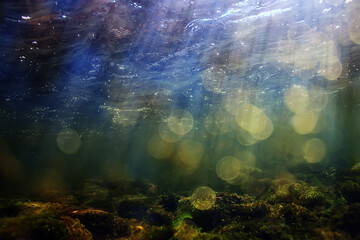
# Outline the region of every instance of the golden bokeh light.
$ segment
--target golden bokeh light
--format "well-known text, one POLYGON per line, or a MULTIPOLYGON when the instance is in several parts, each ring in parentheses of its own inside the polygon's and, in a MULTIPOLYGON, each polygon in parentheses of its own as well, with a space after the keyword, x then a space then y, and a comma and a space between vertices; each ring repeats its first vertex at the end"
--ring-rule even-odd
POLYGON ((58 133, 57 140, 57 144, 59 149, 63 152, 67 154, 73 154, 77 153, 81 145, 81 140, 79 134, 74 130, 70 128, 66 128, 64 129, 58 133))
POLYGON ((222 66, 212 66, 204 71, 201 77, 202 77, 202 82, 205 89, 211 92, 218 93, 222 91, 226 85, 227 81, 227 77, 226 75, 225 68, 222 66))
POLYGON ((233 90, 227 94, 224 100, 224 106, 227 112, 230 114, 235 116, 241 104, 245 103, 249 101, 249 97, 250 93, 249 92, 242 89, 236 89, 234 90, 233 90))
POLYGON ((251 134, 253 138, 259 141, 265 140, 269 138, 272 134, 274 130, 274 126, 272 121, 268 116, 267 119, 265 127, 263 131, 259 133, 255 133, 251 134))
POLYGON ((178 109, 178 110, 173 111, 168 118, 167 121, 169 129, 176 134, 180 135, 184 135, 188 133, 193 127, 194 123, 194 121, 193 117, 190 112, 187 111, 182 109, 178 109))
POLYGON ((195 208, 199 210, 207 210, 211 208, 215 205, 216 201, 216 193, 211 188, 204 186, 200 187, 199 187, 195 190, 190 198, 190 201, 195 208))
POLYGON ((349 25, 348 33, 351 40, 352 41, 357 44, 360 44, 360 14, 354 18, 349 25))
POLYGON ((294 115, 292 119, 292 125, 294 129, 298 134, 303 134, 301 135, 312 133, 316 126, 318 119, 318 115, 315 113, 311 111, 307 111, 305 112, 299 113, 294 115))
POLYGON ((266 126, 268 119, 266 115, 262 110, 257 107, 253 105, 248 103, 245 103, 240 106, 236 115, 236 120, 239 126, 245 130, 252 134, 259 134, 263 132, 266 126))
POLYGON ((310 103, 310 99, 308 91, 304 86, 298 85, 293 85, 292 87, 287 90, 284 97, 284 101, 288 109, 292 112, 297 113, 301 113, 306 111, 310 103))
POLYGON ((236 158, 239 159, 240 162, 244 163, 246 167, 251 168, 255 168, 256 162, 256 158, 254 154, 252 152, 248 151, 240 151, 242 152, 237 152, 235 155, 236 158))
POLYGON ((353 18, 358 20, 358 19, 360 16, 360 1, 358 0, 351 0, 350 3, 352 4, 348 4, 346 5, 350 5, 350 9, 352 9, 352 14, 350 14, 353 18))
POLYGON ((316 76, 317 76, 317 70, 316 68, 314 69, 308 70, 296 69, 292 69, 291 72, 300 78, 304 81, 308 81, 316 76))
POLYGON ((174 147, 172 143, 166 142, 162 140, 163 139, 156 135, 153 135, 148 141, 148 153, 155 158, 160 159, 164 159, 170 157, 174 149, 174 147))
POLYGON ((316 66, 318 62, 325 62, 329 59, 336 58, 339 54, 339 48, 337 47, 337 43, 329 38, 328 35, 322 32, 312 32, 307 35, 303 37, 303 41, 304 41, 310 51, 309 56, 313 57, 313 61, 316 61, 316 66))
POLYGON ((164 141, 172 143, 175 142, 179 141, 182 137, 184 135, 180 135, 173 132, 169 127, 168 123, 166 122, 161 122, 158 127, 158 131, 159 135, 164 141))
POLYGON ((316 53, 316 57, 319 59, 320 63, 322 62, 326 62, 330 59, 338 58, 340 51, 337 45, 337 43, 331 40, 326 36, 321 39, 318 39, 317 43, 318 45, 316 53))
POLYGON ((191 140, 187 140, 180 143, 177 148, 175 160, 176 160, 175 164, 178 169, 179 170, 183 173, 187 174, 191 174, 199 165, 204 153, 204 146, 199 142, 191 140))
POLYGON ((328 95, 326 91, 322 88, 317 86, 313 86, 309 91, 310 100, 310 104, 309 108, 313 111, 318 112, 322 111, 327 105, 328 103, 328 95))
POLYGON ((241 168, 241 162, 236 158, 231 156, 227 156, 222 158, 217 162, 216 167, 216 172, 218 177, 225 181, 231 182, 233 180, 239 175, 241 168))
POLYGON ((334 57, 329 56, 329 57, 320 63, 319 72, 322 76, 328 80, 332 81, 338 79, 340 76, 342 72, 343 68, 341 62, 338 57, 334 56, 334 57))
POLYGON ((249 146, 254 144, 257 143, 257 140, 248 132, 242 129, 236 129, 235 132, 235 136, 238 143, 245 146, 249 146))
POLYGON ((271 138, 267 143, 265 147, 266 158, 267 157, 271 156, 279 159, 283 159, 287 161, 289 160, 287 156, 291 156, 302 157, 302 147, 304 144, 304 135, 300 135, 296 133, 290 128, 288 129, 281 129, 281 131, 278 131, 276 135, 271 138))
MULTIPOLYGON (((345 8, 343 12, 343 17, 342 19, 344 23, 348 24, 357 16, 359 16, 359 10, 358 6, 359 4, 355 2, 358 2, 358 0, 346 0, 345 8)), ((347 28, 346 30, 348 30, 347 28)))
POLYGON ((304 144, 302 151, 304 159, 309 163, 316 163, 320 162, 325 158, 327 150, 325 143, 320 139, 316 138, 313 138, 309 140, 304 144))

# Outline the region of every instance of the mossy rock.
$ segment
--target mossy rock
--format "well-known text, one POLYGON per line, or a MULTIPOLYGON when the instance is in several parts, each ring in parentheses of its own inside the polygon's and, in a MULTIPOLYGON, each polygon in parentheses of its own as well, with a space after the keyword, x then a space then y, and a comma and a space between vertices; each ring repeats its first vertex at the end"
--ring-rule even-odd
POLYGON ((269 188, 267 193, 266 193, 260 198, 267 202, 272 203, 289 203, 296 202, 300 195, 306 188, 306 184, 301 182, 276 181, 273 186, 269 188))
POLYGON ((329 207, 331 203, 329 201, 324 193, 319 190, 319 188, 315 187, 310 187, 303 192, 302 192, 299 198, 300 204, 307 207, 324 206, 325 206, 329 207))
POLYGON ((206 210, 198 210, 193 208, 191 212, 192 219, 202 230, 207 232, 217 228, 217 229, 229 224, 235 219, 241 221, 255 219, 259 219, 264 217, 270 213, 270 205, 264 201, 255 201, 253 197, 246 195, 242 197, 235 194, 228 194, 220 194, 214 207, 210 209, 206 210))
POLYGON ((164 208, 166 211, 173 212, 177 209, 178 203, 180 199, 180 197, 174 194, 170 193, 168 193, 160 195, 159 200, 157 204, 164 208))
POLYGON ((275 193, 276 194, 277 202, 285 202, 287 203, 296 202, 300 195, 306 188, 305 184, 294 182, 292 183, 291 183, 279 186, 275 193))
MULTIPOLYGON (((257 219, 262 218, 269 214, 270 212, 270 205, 264 201, 260 200, 252 203, 241 204, 237 206, 236 213, 236 215, 240 217, 242 219, 257 219)), ((231 217, 236 217, 235 215, 231 217)))
POLYGON ((71 217, 78 218, 83 225, 93 234, 94 238, 116 238, 128 236, 130 233, 130 227, 127 221, 121 218, 116 217, 110 213, 100 210, 88 209, 86 210, 75 211, 71 217))
POLYGON ((184 219, 174 230, 174 239, 181 240, 192 240, 196 238, 196 237, 200 235, 200 230, 197 226, 192 220, 188 219, 184 219))
POLYGON ((148 224, 156 226, 169 225, 171 224, 172 220, 174 220, 174 216, 169 212, 167 212, 162 208, 152 208, 148 210, 146 215, 145 220, 148 224))
POLYGON ((360 203, 355 203, 348 206, 346 206, 339 211, 339 214, 334 217, 333 220, 333 224, 335 229, 339 229, 346 232, 350 233, 353 238, 360 239, 360 227, 359 229, 360 223, 360 203))
POLYGON ((255 197, 251 196, 247 194, 241 195, 239 195, 235 193, 220 193, 218 194, 217 195, 219 204, 238 204, 247 203, 251 203, 255 201, 255 197))
POLYGON ((154 226, 149 229, 143 239, 154 240, 166 240, 171 239, 174 233, 173 229, 171 227, 167 226, 154 226))
POLYGON ((247 239, 246 237, 247 235, 245 231, 244 233, 244 225, 240 224, 230 224, 223 227, 223 228, 218 231, 218 236, 216 236, 222 240, 241 239, 247 239))
POLYGON ((138 220, 142 220, 145 216, 148 209, 152 207, 154 204, 154 199, 151 197, 141 196, 143 195, 135 196, 130 196, 119 199, 117 209, 117 214, 121 217, 131 219, 129 218, 134 218, 138 220))
POLYGON ((292 235, 289 232, 290 227, 284 224, 276 224, 278 225, 270 224, 263 224, 259 229, 256 235, 257 235, 258 239, 275 239, 288 240, 292 240, 294 239, 292 235))
POLYGON ((351 169, 351 173, 355 175, 360 175, 360 162, 359 162, 355 164, 354 164, 352 168, 351 169))
POLYGON ((9 240, 15 239, 44 240, 52 239, 57 240, 68 239, 68 232, 65 224, 60 220, 51 215, 43 214, 38 215, 24 215, 17 217, 8 218, 4 218, 0 220, 0 239, 9 240))
POLYGON ((234 237, 229 238, 229 237, 224 235, 213 233, 201 233, 196 237, 195 236, 194 240, 225 240, 236 239, 240 239, 238 238, 232 238, 234 237))
POLYGON ((226 217, 219 207, 214 207, 208 210, 201 210, 193 209, 195 210, 191 213, 192 217, 192 220, 204 231, 210 231, 216 227, 223 224, 225 222, 221 221, 228 217, 226 217))
POLYGON ((50 214, 58 217, 61 216, 66 215, 70 215, 75 209, 75 208, 69 205, 60 203, 58 203, 36 202, 30 201, 32 202, 23 202, 18 204, 21 208, 21 214, 27 215, 31 215, 35 213, 38 214, 50 214))
POLYGON ((85 228, 83 224, 80 223, 79 219, 74 219, 70 217, 62 216, 64 217, 61 217, 62 222, 64 223, 68 231, 68 239, 75 240, 92 240, 93 238, 92 234, 85 228))
POLYGON ((309 208, 320 206, 329 207, 332 203, 332 199, 335 198, 332 187, 328 187, 310 186, 308 184, 301 182, 293 182, 280 185, 276 188, 272 188, 268 191, 273 191, 267 194, 265 200, 270 203, 293 203, 307 207, 311 207, 309 208))
POLYGON ((348 180, 340 184, 340 189, 343 196, 347 201, 351 203, 358 202, 360 201, 360 183, 350 180, 348 180))
POLYGON ((326 229, 318 229, 320 239, 329 240, 338 240, 353 239, 346 233, 337 231, 333 231, 325 228, 326 229))
POLYGON ((293 204, 287 204, 283 205, 279 212, 280 212, 281 215, 285 220, 288 224, 295 223, 302 224, 316 221, 315 217, 311 211, 305 207, 291 203, 293 204))

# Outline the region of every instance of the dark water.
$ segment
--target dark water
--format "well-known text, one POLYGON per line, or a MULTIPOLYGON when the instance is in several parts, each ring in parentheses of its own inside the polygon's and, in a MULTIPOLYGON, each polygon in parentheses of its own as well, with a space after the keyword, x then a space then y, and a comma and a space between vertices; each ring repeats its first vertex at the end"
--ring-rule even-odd
MULTIPOLYGON (((68 192, 86 189, 88 181, 113 183, 140 181, 162 190, 177 191, 190 191, 201 185, 208 186, 216 191, 229 191, 258 195, 267 189, 257 183, 263 179, 279 179, 306 180, 307 174, 314 173, 320 177, 325 173, 347 171, 360 159, 360 118, 359 72, 360 54, 360 5, 358 1, 287 1, 283 0, 251 1, 172 1, 46 0, 28 1, 1 1, 0 30, 0 174, 1 196, 25 195, 35 191, 53 191, 68 192)), ((331 183, 334 179, 325 179, 323 183, 331 183)))

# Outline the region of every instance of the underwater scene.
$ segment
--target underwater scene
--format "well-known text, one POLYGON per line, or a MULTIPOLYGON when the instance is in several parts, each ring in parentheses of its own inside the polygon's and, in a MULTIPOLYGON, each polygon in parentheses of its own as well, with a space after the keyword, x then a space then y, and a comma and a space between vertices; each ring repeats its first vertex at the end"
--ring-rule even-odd
POLYGON ((0 239, 9 240, 70 240, 109 239, 160 240, 305 239, 339 240, 360 238, 360 0, 31 0, 2 0, 0 6, 0 239))

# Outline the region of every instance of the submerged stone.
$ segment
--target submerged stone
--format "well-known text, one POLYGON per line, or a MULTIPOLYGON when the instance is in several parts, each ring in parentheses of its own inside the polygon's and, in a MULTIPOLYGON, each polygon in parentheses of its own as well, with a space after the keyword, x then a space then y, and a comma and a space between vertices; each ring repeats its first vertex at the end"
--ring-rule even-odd
POLYGON ((72 212, 72 217, 78 218, 83 225, 92 233, 95 238, 117 238, 127 236, 130 234, 130 228, 128 223, 123 219, 115 216, 107 212, 100 210, 89 209, 85 210, 81 210, 72 212))

